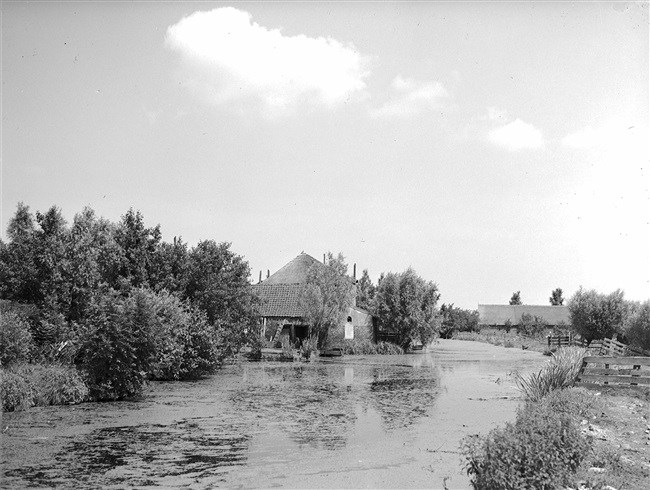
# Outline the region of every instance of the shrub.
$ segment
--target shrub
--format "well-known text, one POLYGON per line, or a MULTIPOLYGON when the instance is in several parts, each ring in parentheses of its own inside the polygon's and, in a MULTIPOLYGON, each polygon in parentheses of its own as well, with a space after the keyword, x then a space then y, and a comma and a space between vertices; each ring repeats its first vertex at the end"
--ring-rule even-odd
POLYGON ((152 307, 151 325, 155 334, 155 352, 150 369, 150 378, 158 380, 176 380, 195 379, 203 375, 212 373, 220 364, 221 359, 217 350, 218 338, 215 328, 209 325, 205 313, 182 302, 175 296, 165 291, 157 293, 143 289, 140 293, 152 307))
POLYGON ((548 325, 544 319, 540 317, 534 316, 524 313, 521 318, 517 325, 517 333, 522 335, 531 336, 538 336, 544 332, 548 329, 548 325))
POLYGON ((556 413, 563 413, 580 419, 589 418, 596 414, 601 412, 603 408, 603 403, 602 398, 595 393, 583 388, 569 388, 565 389, 552 391, 546 396, 542 398, 539 402, 542 407, 547 410, 556 413))
POLYGON ((585 290, 581 288, 573 295, 568 304, 572 325, 575 331, 589 342, 598 339, 609 338, 618 333, 622 333, 622 329, 627 313, 628 305, 624 298, 624 293, 620 290, 616 290, 608 295, 600 294, 593 290, 585 290))
POLYGON ((0 313, 0 365, 6 367, 13 363, 28 361, 33 348, 33 342, 30 330, 29 324, 25 318, 17 312, 10 310, 0 313))
POLYGON ((127 298, 119 296, 115 293, 107 293, 99 297, 91 307, 89 318, 81 333, 79 361, 85 375, 91 398, 95 400, 115 400, 139 394, 144 386, 156 352, 156 341, 153 328, 154 318, 153 306, 142 290, 134 290, 133 295, 127 298))
POLYGON ((527 378, 517 374, 515 380, 518 387, 523 394, 526 400, 533 401, 538 401, 552 391, 558 389, 567 388, 574 384, 582 365, 582 360, 585 354, 585 349, 577 347, 566 347, 558 350, 551 359, 539 372, 530 374, 527 378))
POLYGON ((75 404, 83 402, 88 398, 89 390, 78 371, 72 366, 54 365, 36 365, 32 368, 31 379, 34 385, 36 391, 34 401, 36 406, 62 405, 75 404))
POLYGON ((0 368, 0 393, 2 400, 2 410, 6 412, 18 410, 24 410, 34 405, 34 398, 36 391, 31 381, 20 374, 7 369, 0 368))
POLYGON ((555 412, 543 406, 529 405, 519 411, 515 422, 493 430, 486 437, 474 436, 463 440, 462 447, 466 460, 466 470, 471 479, 473 488, 477 490, 489 490, 531 488, 543 490, 555 489, 569 481, 570 476, 575 473, 591 447, 591 441, 581 434, 578 426, 569 415, 555 412))
POLYGON ((650 300, 644 302, 636 308, 629 321, 626 332, 626 336, 632 346, 645 350, 650 350, 650 300))

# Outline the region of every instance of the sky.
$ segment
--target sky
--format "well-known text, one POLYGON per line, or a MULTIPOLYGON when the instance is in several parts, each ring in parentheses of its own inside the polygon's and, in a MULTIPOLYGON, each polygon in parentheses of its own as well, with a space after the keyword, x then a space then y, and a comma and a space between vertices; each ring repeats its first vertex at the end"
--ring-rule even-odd
POLYGON ((376 281, 380 274, 413 268, 419 275, 438 284, 441 302, 475 310, 478 304, 506 304, 517 290, 525 304, 548 304, 552 289, 562 288, 567 299, 581 286, 605 293, 621 288, 629 300, 650 300, 649 41, 649 2, 5 2, 1 3, 1 239, 20 201, 34 213, 58 206, 69 223, 86 206, 115 223, 130 207, 141 212, 148 227, 160 224, 164 242, 180 237, 192 246, 204 239, 226 242, 251 265, 251 281, 277 270, 303 251, 319 259, 327 251, 341 254, 376 281))

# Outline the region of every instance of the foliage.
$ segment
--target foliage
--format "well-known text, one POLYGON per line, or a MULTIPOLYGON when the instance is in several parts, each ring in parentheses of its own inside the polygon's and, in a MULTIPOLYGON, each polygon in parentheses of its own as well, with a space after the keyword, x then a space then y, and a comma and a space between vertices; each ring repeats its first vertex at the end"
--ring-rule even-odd
POLYGON ((552 291, 551 297, 549 299, 550 304, 553 306, 562 306, 565 300, 563 297, 563 290, 560 288, 556 288, 556 289, 552 291))
POLYGON ((146 228, 144 224, 144 218, 141 213, 130 208, 122 217, 114 232, 115 240, 122 252, 122 257, 118 272, 122 280, 120 288, 151 286, 150 277, 155 264, 155 258, 157 249, 161 240, 161 233, 159 224, 152 228, 146 228))
POLYGON ((565 347, 558 350, 551 359, 541 370, 536 373, 532 373, 527 377, 516 374, 515 381, 517 386, 524 396, 527 401, 538 401, 553 391, 573 386, 581 368, 582 364, 582 360, 585 354, 586 350, 578 347, 565 347))
POLYGON ((581 287, 570 299, 568 305, 572 325, 575 331, 588 341, 612 337, 615 333, 623 333, 623 326, 626 318, 628 306, 624 298, 624 294, 621 290, 617 290, 607 295, 598 293, 594 290, 585 290, 581 287))
POLYGON ((478 330, 479 320, 478 310, 468 310, 456 307, 452 304, 442 304, 440 308, 441 321, 440 332, 440 337, 446 339, 450 338, 456 332, 472 332, 478 330))
POLYGON ((556 413, 561 413, 570 415, 576 419, 580 419, 589 418, 601 413, 603 405, 602 398, 595 392, 582 388, 573 387, 565 389, 554 390, 540 400, 539 403, 546 410, 556 413))
POLYGON ((220 365, 222 358, 217 330, 207 322, 205 313, 185 302, 181 302, 177 297, 164 290, 157 293, 150 290, 142 289, 137 293, 144 295, 147 302, 153 307, 152 324, 156 343, 155 356, 151 366, 150 378, 160 380, 177 380, 194 379, 206 374, 212 373, 220 365))
POLYGON ((539 335, 543 333, 548 329, 548 325, 544 319, 540 317, 535 316, 525 313, 523 313, 517 325, 517 332, 523 335, 532 336, 539 335))
POLYGON ((402 273, 389 273, 382 277, 378 285, 375 300, 374 313, 377 317, 380 330, 397 334, 397 343, 406 351, 414 341, 418 340, 424 345, 428 344, 438 332, 440 321, 436 305, 439 298, 438 288, 436 284, 430 281, 426 281, 416 274, 414 270, 410 268, 402 273))
POLYGON ((627 338, 632 346, 646 350, 650 350, 650 300, 647 300, 636 307, 630 317, 625 332, 627 338))
POLYGON ((280 337, 282 352, 283 357, 287 359, 289 358, 293 359, 293 356, 294 350, 292 346, 289 337, 290 336, 284 335, 280 337))
POLYGON ((144 290, 135 290, 133 295, 125 298, 113 292, 108 292, 101 296, 92 306, 91 313, 81 333, 81 342, 79 354, 80 367, 85 374, 91 398, 95 400, 114 400, 140 394, 155 359, 157 341, 154 328, 155 316, 154 308, 144 290))
POLYGON ((2 409, 4 412, 20 410, 26 410, 34 405, 34 398, 36 391, 34 385, 29 379, 18 373, 10 369, 0 368, 0 394, 2 401, 2 409))
POLYGON ((314 262, 307 272, 307 278, 301 289, 299 296, 299 304, 303 313, 303 317, 310 326, 310 335, 317 337, 319 350, 325 348, 328 344, 329 335, 331 330, 344 323, 346 314, 354 299, 354 290, 352 281, 347 275, 347 267, 344 257, 339 253, 337 258, 329 251, 326 257, 326 265, 314 262))
POLYGON ((371 280, 367 269, 363 269, 362 275, 357 284, 356 306, 369 310, 372 309, 373 300, 375 295, 376 289, 371 280))
POLYGON ((33 406, 44 406, 81 403, 88 398, 88 390, 80 374, 73 366, 54 364, 23 364, 14 365, 8 369, 2 371, 2 395, 4 411, 23 410, 33 406))
POLYGON ((591 441, 581 434, 579 428, 571 416, 563 413, 557 413, 543 405, 527 405, 524 409, 520 409, 514 423, 508 423, 502 428, 493 429, 487 436, 478 436, 467 438, 463 441, 462 449, 467 460, 466 469, 474 489, 480 490, 487 489, 491 490, 529 488, 544 490, 552 490, 568 482, 590 450, 591 441))
POLYGON ((36 364, 38 365, 30 365, 27 372, 33 383, 35 388, 34 405, 39 406, 59 405, 76 404, 85 401, 88 397, 89 391, 78 371, 72 366, 59 365, 55 364, 45 365, 36 364))
POLYGON ((343 344, 343 353, 349 355, 399 355, 404 354, 404 350, 400 346, 387 342, 381 342, 375 343, 368 339, 362 340, 355 339, 347 341, 343 344))
POLYGON ((308 337, 303 339, 300 346, 300 356, 306 359, 309 360, 313 354, 317 352, 317 337, 308 337))
POLYGON ((0 313, 0 366, 6 367, 15 362, 24 362, 29 360, 33 347, 33 342, 29 324, 25 318, 19 312, 8 310, 0 313))
POLYGON ((513 293, 509 302, 509 305, 521 305, 522 303, 521 298, 520 291, 517 291, 513 293))

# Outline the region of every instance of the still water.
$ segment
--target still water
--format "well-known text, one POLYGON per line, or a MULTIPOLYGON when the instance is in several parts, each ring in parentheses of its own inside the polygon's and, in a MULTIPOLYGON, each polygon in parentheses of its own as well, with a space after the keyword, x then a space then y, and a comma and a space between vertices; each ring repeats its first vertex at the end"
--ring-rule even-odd
POLYGON ((218 374, 196 382, 152 384, 138 401, 84 404, 73 407, 45 407, 3 415, 2 456, 2 486, 7 488, 34 487, 83 488, 413 488, 469 488, 469 481, 462 470, 459 443, 465 435, 483 433, 513 418, 520 401, 512 373, 536 370, 548 359, 537 353, 470 342, 442 341, 427 352, 400 356, 353 356, 307 363, 262 362, 227 365, 218 374))

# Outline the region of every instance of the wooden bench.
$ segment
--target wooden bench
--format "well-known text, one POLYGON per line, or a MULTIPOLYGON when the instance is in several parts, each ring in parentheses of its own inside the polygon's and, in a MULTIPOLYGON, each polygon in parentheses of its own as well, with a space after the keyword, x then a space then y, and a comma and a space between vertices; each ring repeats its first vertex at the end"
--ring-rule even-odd
POLYGON ((601 389, 608 386, 617 387, 650 389, 650 357, 626 357, 604 356, 586 356, 583 360, 583 364, 577 379, 576 386, 591 388, 601 389))

